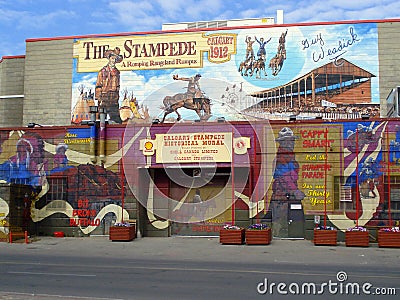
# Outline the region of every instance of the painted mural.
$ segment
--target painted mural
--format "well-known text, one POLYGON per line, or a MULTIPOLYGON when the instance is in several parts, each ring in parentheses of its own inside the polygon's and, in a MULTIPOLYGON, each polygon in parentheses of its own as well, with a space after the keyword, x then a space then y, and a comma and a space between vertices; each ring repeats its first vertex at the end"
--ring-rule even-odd
MULTIPOLYGON (((355 224, 375 226, 385 226, 390 222, 387 211, 388 206, 397 207, 397 185, 392 184, 390 197, 388 193, 388 169, 393 179, 397 176, 396 159, 398 152, 392 152, 399 135, 394 121, 366 121, 352 122, 341 122, 318 123, 306 122, 281 125, 272 123, 271 137, 267 143, 262 143, 269 153, 275 153, 276 157, 271 165, 273 172, 266 174, 270 168, 259 170, 257 177, 252 179, 256 182, 271 182, 263 184, 264 188, 243 189, 243 186, 232 186, 231 177, 224 184, 228 184, 228 192, 223 196, 234 204, 236 209, 248 210, 248 218, 262 218, 267 212, 272 201, 299 203, 307 216, 326 214, 333 224, 343 231, 355 224), (276 143, 276 149, 269 148, 271 141, 276 143), (387 204, 388 198, 393 198, 391 204, 387 204)), ((157 158, 156 152, 166 151, 170 142, 168 137, 168 142, 158 143, 153 141, 152 145, 158 145, 150 149, 142 146, 142 152, 126 153, 141 165, 140 168, 156 166, 164 160, 157 158)), ((171 188, 173 192, 168 196, 190 204, 195 195, 195 190, 189 185, 185 188, 171 188)), ((148 200, 152 201, 151 208, 157 199, 169 200, 161 194, 155 178, 149 178, 152 184, 149 188, 148 200)), ((212 231, 219 224, 197 223, 197 218, 183 222, 191 224, 198 230, 212 231)), ((231 208, 228 204, 224 214, 209 216, 212 220, 217 219, 225 223, 234 221, 231 208)), ((249 154, 251 165, 254 153, 250 142, 249 154)), ((160 128, 149 128, 149 135, 156 134, 160 128)), ((210 194, 210 185, 201 187, 204 193, 210 194)), ((180 128, 186 135, 196 129, 191 125, 191 130, 180 128)), ((189 142, 185 142, 186 146, 182 148, 182 154, 191 147, 189 142)), ((166 163, 173 163, 174 156, 167 155, 166 163)), ((168 226, 168 221, 158 221, 160 227, 168 226)), ((168 172, 164 175, 176 182, 173 174, 168 172)), ((127 178, 135 183, 134 174, 130 173, 127 178)), ((135 134, 140 127, 132 127, 131 135, 135 134)), ((235 158, 235 165, 240 167, 240 158, 235 158)), ((185 157, 181 157, 180 165, 185 165, 185 157)), ((185 155, 194 159, 196 155, 190 153, 185 155)), ((162 219, 167 219, 173 215, 162 215, 162 219)), ((171 138, 175 143, 179 143, 179 138, 171 138)), ((247 136, 252 141, 253 137, 249 132, 247 136)), ((143 145, 150 140, 144 139, 143 145)), ((164 131, 170 129, 161 127, 164 131)), ((173 151, 175 155, 181 152, 173 151)), ((396 209, 392 211, 396 215, 396 209)))
POLYGON ((77 230, 82 234, 104 233, 107 219, 111 223, 136 217, 123 208, 123 193, 130 196, 130 201, 139 200, 146 209, 146 224, 159 231, 172 226, 175 234, 215 234, 224 224, 236 222, 235 211, 247 211, 246 221, 264 217, 273 202, 300 203, 304 214, 309 216, 326 214, 329 222, 343 231, 357 223, 361 226, 391 226, 399 223, 400 168, 399 164, 400 122, 385 120, 361 120, 340 122, 272 122, 270 131, 260 122, 238 126, 230 123, 206 122, 187 127, 183 124, 171 126, 143 126, 133 122, 131 126, 107 128, 108 150, 104 162, 91 163, 90 142, 90 128, 80 127, 1 131, 0 178, 3 183, 29 187, 28 192, 18 200, 18 205, 0 194, 0 234, 4 237, 9 232, 11 216, 16 205, 22 207, 21 216, 41 228, 50 219, 55 221, 58 227, 77 230), (204 157, 207 165, 192 164, 204 157), (233 162, 237 168, 235 174, 230 170, 233 162), (248 172, 247 166, 260 166, 248 172), (250 181, 240 179, 250 177, 250 181), (122 186, 130 187, 123 191, 122 186))
MULTIPOLYGON (((260 142, 264 142, 262 138, 264 131, 265 124, 259 124, 255 126, 246 125, 241 128, 227 122, 197 122, 189 126, 179 123, 173 126, 155 126, 145 127, 133 122, 125 128, 124 141, 131 141, 135 136, 139 141, 139 147, 124 142, 124 156, 125 174, 128 186, 141 204, 147 208, 147 217, 154 227, 164 229, 172 225, 175 234, 190 233, 216 233, 225 223, 234 221, 232 204, 235 204, 236 194, 241 196, 243 205, 248 207, 244 202, 254 209, 259 204, 247 187, 246 196, 244 192, 253 155, 251 141, 258 140, 254 133, 259 132, 260 142), (234 175, 231 171, 233 162, 238 167, 247 170, 235 175, 238 179, 234 179, 234 175)), ((265 188, 268 175, 264 174, 266 180, 254 185, 255 190, 259 190, 261 196, 265 188)), ((263 172, 266 173, 267 162, 263 161, 263 172)), ((260 199, 260 206, 264 205, 264 201, 260 199)))
POLYGON ((204 120, 212 121, 222 117, 228 120, 242 120, 256 117, 266 119, 283 118, 294 114, 314 117, 322 113, 352 114, 361 113, 378 116, 379 90, 377 77, 379 77, 377 27, 375 23, 337 24, 306 26, 280 26, 225 30, 166 33, 80 38, 74 41, 73 82, 71 105, 71 122, 77 124, 87 117, 89 106, 94 105, 105 108, 110 122, 121 123, 130 120, 137 122, 150 121, 156 119, 165 122, 204 120))
MULTIPOLYGON (((103 166, 90 163, 89 145, 90 141, 90 131, 86 128, 72 128, 67 130, 63 129, 52 130, 47 132, 18 130, 1 132, 0 175, 1 183, 10 184, 11 196, 6 199, 0 194, 0 238, 4 238, 8 233, 10 226, 15 230, 28 229, 30 223, 39 223, 49 218, 55 218, 55 227, 68 228, 83 235, 93 233, 98 227, 103 227, 106 219, 109 223, 120 222, 123 218, 129 219, 128 211, 122 209, 121 202, 121 178, 118 174, 118 166, 113 166, 121 157, 119 152, 109 155, 109 165, 103 166), (14 194, 12 187, 22 187, 28 187, 22 199, 18 199, 18 195, 14 194), (22 202, 23 212, 18 212, 22 202), (19 222, 22 217, 23 222, 19 222)), ((51 228, 47 228, 47 234, 52 233, 51 228)))
POLYGON ((390 144, 389 138, 394 133, 393 122, 362 122, 358 123, 346 123, 343 127, 343 136, 344 146, 343 157, 344 161, 343 170, 343 175, 339 184, 344 187, 343 193, 349 193, 352 205, 349 212, 343 207, 343 214, 329 217, 335 220, 334 224, 341 228, 354 226, 354 222, 357 218, 360 226, 367 224, 372 225, 388 225, 390 219, 385 211, 384 206, 387 208, 388 203, 384 204, 386 201, 390 201, 393 195, 388 195, 386 191, 388 183, 387 180, 388 172, 382 172, 383 169, 389 170, 393 167, 387 157, 390 155, 389 143, 390 144))
POLYGON ((165 231, 171 227, 174 234, 215 233, 225 224, 253 222, 268 219, 275 204, 290 203, 308 217, 326 215, 331 224, 343 231, 357 224, 361 226, 389 226, 400 223, 400 121, 370 118, 379 116, 379 96, 378 31, 376 23, 358 23, 297 26, 267 26, 195 31, 150 33, 76 38, 73 43, 71 117, 71 127, 35 128, 0 131, 0 183, 28 187, 13 203, 3 190, 0 195, 0 239, 8 233, 16 207, 22 209, 23 227, 28 223, 52 231, 52 222, 58 228, 68 228, 70 234, 106 234, 110 224, 138 216, 137 211, 131 208, 137 200, 145 209, 142 222, 147 229, 165 231), (92 106, 106 111, 107 123, 78 126, 91 119, 92 106), (125 197, 129 197, 130 212, 124 206, 125 197), (341 117, 358 120, 339 121, 341 117))
MULTIPOLYGON (((271 201, 295 199, 301 201, 306 214, 327 214, 331 222, 341 230, 345 230, 353 226, 357 221, 359 225, 384 226, 389 222, 387 213, 388 205, 387 183, 388 169, 393 176, 399 176, 396 167, 396 152, 390 149, 396 142, 397 125, 385 122, 367 122, 326 123, 322 125, 304 124, 298 127, 294 126, 273 130, 277 135, 276 141, 280 143, 284 140, 286 146, 280 145, 278 149, 277 161, 274 179, 270 192, 271 201)), ((393 184, 392 189, 398 190, 393 184)), ((394 196, 391 201, 397 201, 394 196)))

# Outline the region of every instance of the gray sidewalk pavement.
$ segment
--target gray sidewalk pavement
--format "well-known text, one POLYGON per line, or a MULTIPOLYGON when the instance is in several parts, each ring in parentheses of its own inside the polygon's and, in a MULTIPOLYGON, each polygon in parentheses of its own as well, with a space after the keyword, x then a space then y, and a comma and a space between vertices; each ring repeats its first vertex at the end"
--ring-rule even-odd
POLYGON ((52 237, 36 237, 30 244, 18 243, 0 243, 0 253, 4 251, 21 251, 21 253, 37 253, 46 252, 55 255, 77 255, 90 257, 95 256, 114 255, 121 258, 151 259, 153 257, 166 260, 208 261, 233 262, 239 257, 242 261, 257 262, 263 257, 276 262, 307 263, 330 263, 334 260, 337 264, 344 264, 348 262, 372 265, 376 263, 380 265, 398 263, 400 256, 400 248, 379 248, 376 243, 371 243, 369 247, 346 247, 344 243, 338 242, 337 246, 316 246, 309 240, 273 239, 270 245, 223 245, 219 243, 219 237, 189 237, 183 236, 161 237, 141 237, 128 242, 109 241, 108 236, 97 236, 93 237, 64 237, 60 238, 52 237))

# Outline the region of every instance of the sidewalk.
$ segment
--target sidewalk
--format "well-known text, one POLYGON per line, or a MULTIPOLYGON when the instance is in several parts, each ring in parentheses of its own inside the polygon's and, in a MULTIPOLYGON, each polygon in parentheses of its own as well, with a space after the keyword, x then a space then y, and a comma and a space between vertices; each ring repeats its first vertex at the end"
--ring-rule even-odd
POLYGON ((348 262, 372 265, 392 265, 399 262, 400 248, 379 248, 376 243, 371 243, 369 247, 364 248, 356 247, 346 247, 344 243, 338 242, 337 246, 316 246, 309 240, 303 240, 273 239, 270 245, 223 245, 219 243, 219 237, 186 237, 182 236, 162 237, 149 237, 137 238, 132 241, 126 242, 109 241, 108 236, 97 236, 80 238, 70 237, 57 238, 53 237, 36 237, 32 243, 26 244, 21 242, 12 244, 6 243, 0 243, 0 252, 13 251, 19 251, 23 253, 41 253, 45 252, 54 255, 60 254, 68 256, 99 257, 106 255, 114 255, 122 258, 139 259, 150 259, 154 257, 164 260, 203 261, 236 262, 239 256, 242 262, 257 263, 262 257, 275 262, 305 263, 312 264, 316 262, 321 263, 333 263, 344 264, 348 262))

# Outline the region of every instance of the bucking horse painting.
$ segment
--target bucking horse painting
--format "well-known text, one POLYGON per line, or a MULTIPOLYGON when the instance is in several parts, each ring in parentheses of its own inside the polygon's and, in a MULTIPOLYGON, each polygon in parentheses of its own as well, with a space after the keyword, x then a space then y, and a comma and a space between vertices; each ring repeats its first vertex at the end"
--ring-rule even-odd
POLYGON ((211 106, 210 99, 203 95, 199 98, 191 98, 191 96, 186 93, 180 93, 173 96, 166 96, 163 100, 164 110, 164 114, 163 118, 161 122, 162 123, 164 122, 167 115, 173 112, 177 113, 177 121, 180 121, 182 117, 178 111, 179 108, 184 108, 194 110, 202 121, 208 120, 211 116, 211 106))
POLYGON ((161 123, 164 122, 167 115, 173 112, 177 113, 177 121, 180 121, 182 118, 178 110, 180 108, 184 108, 194 110, 202 121, 207 121, 211 116, 211 102, 209 98, 201 91, 199 83, 201 76, 202 75, 198 74, 193 77, 187 78, 176 75, 173 76, 173 79, 176 80, 188 81, 187 93, 178 93, 172 96, 167 96, 163 99, 163 103, 164 115, 161 123))

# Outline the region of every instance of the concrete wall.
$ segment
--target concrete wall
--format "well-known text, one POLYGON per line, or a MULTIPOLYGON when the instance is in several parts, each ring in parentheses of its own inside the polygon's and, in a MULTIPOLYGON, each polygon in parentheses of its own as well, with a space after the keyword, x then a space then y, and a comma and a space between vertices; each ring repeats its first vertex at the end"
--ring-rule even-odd
POLYGON ((386 112, 385 100, 392 88, 396 86, 400 85, 400 64, 398 60, 400 50, 398 41, 400 40, 400 23, 390 22, 386 23, 382 23, 378 24, 378 33, 379 37, 378 41, 379 61, 379 82, 381 105, 381 116, 385 116, 386 112))
POLYGON ((25 82, 24 95, 25 93, 23 125, 33 122, 44 125, 63 125, 70 124, 71 101, 72 87, 72 47, 73 39, 65 39, 62 40, 28 41, 26 48, 25 71, 25 82))
POLYGON ((22 126, 23 110, 24 76, 24 69, 25 61, 24 57, 8 57, 1 60, 0 65, 0 127, 22 126))
POLYGON ((5 58, 1 61, 0 66, 0 96, 15 95, 22 95, 24 91, 24 69, 25 61, 24 57, 11 57, 9 58, 5 58))

